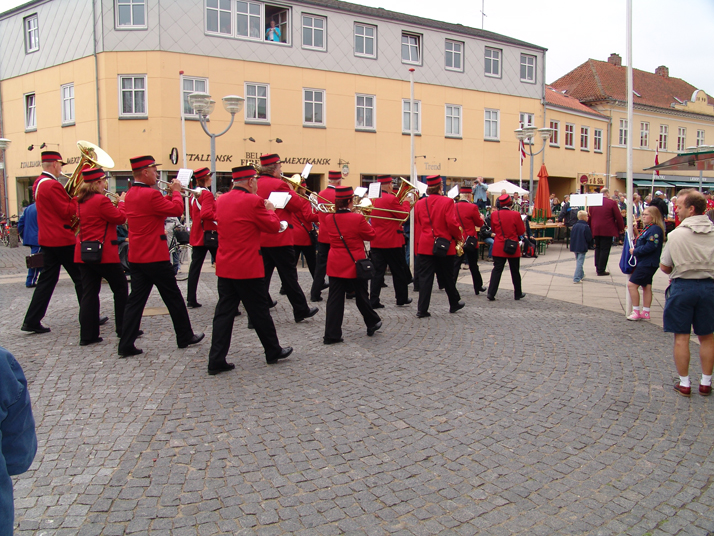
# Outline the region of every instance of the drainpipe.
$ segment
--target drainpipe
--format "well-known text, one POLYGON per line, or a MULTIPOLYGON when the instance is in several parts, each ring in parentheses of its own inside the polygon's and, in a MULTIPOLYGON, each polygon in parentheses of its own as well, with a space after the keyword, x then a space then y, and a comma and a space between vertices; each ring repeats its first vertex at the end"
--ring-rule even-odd
MULTIPOLYGON (((542 87, 542 95, 543 117, 543 128, 547 128, 546 107, 546 93, 545 95, 546 87, 545 75, 546 71, 546 50, 543 53, 543 64, 542 87)), ((544 149, 542 153, 542 165, 545 161, 545 144, 544 149)), ((534 199, 529 202, 534 203, 534 199)), ((530 192, 529 195, 530 198, 530 192)))
POLYGON ((100 121, 99 89, 98 72, 97 41, 96 30, 97 21, 96 20, 96 0, 92 0, 93 39, 93 50, 95 74, 95 87, 96 109, 97 133, 97 144, 100 148, 102 144, 101 136, 100 121))

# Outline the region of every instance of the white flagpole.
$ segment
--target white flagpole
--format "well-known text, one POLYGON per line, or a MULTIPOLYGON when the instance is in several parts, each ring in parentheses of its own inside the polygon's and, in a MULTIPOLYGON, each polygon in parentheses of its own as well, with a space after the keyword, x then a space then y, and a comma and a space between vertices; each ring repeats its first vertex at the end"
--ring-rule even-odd
MULTIPOLYGON (((632 50, 632 0, 627 0, 627 28, 626 32, 627 38, 627 112, 628 116, 627 157, 626 186, 627 192, 627 224, 627 231, 631 238, 634 236, 633 229, 632 205, 633 201, 633 131, 632 125, 633 121, 633 73, 632 50)), ((632 307, 630 295, 626 284, 625 292, 626 298, 626 307, 625 316, 629 315, 632 307)), ((629 283, 629 275, 627 279, 629 283)))

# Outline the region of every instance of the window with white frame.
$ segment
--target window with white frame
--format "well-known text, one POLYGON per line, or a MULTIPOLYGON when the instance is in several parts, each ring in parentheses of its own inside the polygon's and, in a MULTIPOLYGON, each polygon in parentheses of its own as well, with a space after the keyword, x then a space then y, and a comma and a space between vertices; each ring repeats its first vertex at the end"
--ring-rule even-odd
POLYGON ((245 83, 245 90, 246 99, 245 106, 245 118, 246 122, 258 122, 267 123, 269 120, 269 85, 265 84, 245 83))
POLYGON ((649 145, 649 138, 650 124, 647 122, 641 122, 640 141, 640 148, 647 148, 649 145))
POLYGON ((356 94, 356 128, 362 130, 376 130, 376 97, 372 95, 356 94))
POLYGON ((602 153, 602 149, 603 129, 594 129, 593 134, 593 151, 602 153))
POLYGON ((448 137, 462 137, 462 105, 453 105, 447 104, 445 107, 445 135, 448 137))
POLYGON ((564 142, 566 148, 574 149, 574 133, 575 125, 573 124, 566 123, 565 127, 564 142))
POLYGON ((232 36, 233 35, 232 24, 233 13, 231 0, 206 0, 206 32, 232 36))
POLYGON ((35 93, 29 93, 24 95, 25 119, 25 131, 37 130, 36 111, 36 97, 35 93))
POLYGON ((686 128, 682 127, 678 127, 677 150, 678 151, 680 152, 685 150, 686 146, 686 128))
POLYGON ((536 57, 531 55, 521 54, 520 57, 520 80, 526 82, 535 83, 536 81, 535 66, 536 68, 536 57))
POLYGON ((319 50, 325 50, 325 38, 326 18, 310 15, 302 15, 302 47, 319 50))
POLYGON ((315 89, 303 89, 303 108, 304 112, 303 121, 303 125, 314 126, 325 126, 325 117, 324 113, 325 109, 325 90, 315 89))
POLYGON ((354 53, 358 56, 374 58, 376 57, 376 39, 377 29, 375 26, 356 23, 354 27, 354 53))
POLYGON ((701 146, 705 144, 705 131, 703 130, 697 130, 697 140, 696 145, 697 147, 701 146))
MULTIPOLYGON (((263 10, 264 20, 264 27, 265 41, 270 42, 287 44, 290 42, 289 27, 289 9, 283 6, 279 6, 268 4, 259 4, 263 10)), ((236 1, 237 6, 241 1, 236 1)))
POLYGON ((519 123, 521 128, 534 126, 534 114, 521 112, 519 115, 519 123))
MULTIPOLYGON (((235 5, 236 13, 236 36, 245 38, 258 40, 263 38, 262 31, 262 4, 244 1, 237 1, 235 5)), ((277 26, 271 25, 271 30, 266 32, 266 39, 273 41, 280 41, 279 29, 276 31, 277 26)))
POLYGON ((447 70, 463 71, 463 50, 464 44, 461 42, 449 40, 445 40, 445 66, 447 70))
POLYGON ((668 144, 668 125, 660 125, 659 146, 659 150, 667 150, 668 144))
MULTIPOLYGON (((411 119, 412 115, 411 110, 411 99, 403 99, 403 116, 402 129, 403 133, 411 133, 411 119)), ((420 126, 421 128, 420 113, 420 101, 416 100, 414 102, 414 134, 421 134, 420 126)))
POLYGON ((403 63, 419 64, 421 57, 421 36, 416 34, 402 33, 401 42, 401 55, 403 63))
POLYGON ((146 0, 115 0, 115 13, 116 29, 143 28, 147 28, 146 17, 146 0))
POLYGON ((551 120, 550 123, 549 128, 552 130, 549 144, 550 146, 559 147, 560 131, 560 121, 551 120))
POLYGON ((493 48, 487 47, 485 49, 485 76, 501 77, 501 66, 502 50, 493 48))
POLYGON ((489 109, 484 109, 484 138, 490 140, 498 140, 500 136, 499 114, 499 110, 489 109))
POLYGON ((289 23, 291 9, 281 6, 244 0, 206 0, 206 33, 251 40, 262 40, 273 43, 289 44, 290 40, 289 23))
POLYGON ((120 117, 147 117, 147 97, 146 92, 147 88, 146 83, 147 79, 146 75, 119 75, 120 97, 120 117))
POLYGON ((619 126, 618 145, 623 146, 627 145, 628 129, 628 123, 626 119, 619 119, 619 126))
POLYGON ((182 91, 183 99, 183 111, 184 117, 189 117, 198 118, 198 115, 189 103, 188 96, 195 92, 208 93, 208 80, 209 79, 183 76, 183 83, 182 91))
POLYGON ((589 146, 590 128, 586 126, 581 126, 581 137, 580 142, 581 150, 589 150, 589 146))
POLYGON ((39 36, 38 15, 35 13, 24 18, 23 22, 24 26, 25 42, 26 53, 38 51, 40 47, 39 42, 39 36))
POLYGON ((74 87, 74 83, 61 85, 62 115, 62 125, 70 125, 75 123, 75 108, 74 87))

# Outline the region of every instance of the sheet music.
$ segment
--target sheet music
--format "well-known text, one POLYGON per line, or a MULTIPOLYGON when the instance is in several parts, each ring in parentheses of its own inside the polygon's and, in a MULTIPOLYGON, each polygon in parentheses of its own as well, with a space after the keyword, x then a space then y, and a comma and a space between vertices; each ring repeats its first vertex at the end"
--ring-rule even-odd
POLYGON ((368 193, 368 197, 371 198, 379 198, 381 195, 381 183, 377 182, 373 182, 375 183, 370 183, 368 193))
POLYGON ((272 192, 268 199, 274 205, 276 209, 284 209, 286 205, 287 205, 291 198, 290 194, 287 192, 272 192))
POLYGON ((309 163, 307 164, 306 164, 301 174, 301 176, 303 179, 307 179, 313 166, 313 165, 309 163))
POLYGON ((420 196, 421 196, 425 195, 428 188, 428 187, 425 183, 421 182, 416 182, 415 185, 417 188, 419 192, 420 196))
POLYGON ((455 186, 451 188, 447 194, 448 198, 455 199, 459 194, 459 187, 460 186, 456 185, 455 186))
POLYGON ((358 187, 354 189, 354 195, 359 198, 362 198, 368 191, 369 190, 365 187, 358 187))
POLYGON ((176 178, 181 182, 182 187, 187 188, 189 185, 191 177, 192 177, 193 171, 189 169, 182 168, 178 170, 178 174, 176 178))

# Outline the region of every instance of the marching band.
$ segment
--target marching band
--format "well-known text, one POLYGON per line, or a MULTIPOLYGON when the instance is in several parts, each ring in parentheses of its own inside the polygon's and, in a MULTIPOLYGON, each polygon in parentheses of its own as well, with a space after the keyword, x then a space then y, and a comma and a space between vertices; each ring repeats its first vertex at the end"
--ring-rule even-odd
POLYGON ((42 152, 43 171, 33 186, 38 212, 39 241, 45 262, 21 329, 35 334, 51 331, 42 323, 62 266, 73 280, 80 306, 80 346, 102 342, 99 327, 109 319, 99 316, 101 280, 106 279, 113 293, 118 356, 125 358, 143 353, 134 343, 141 334, 141 317, 154 285, 170 313, 179 349, 202 342, 204 333, 194 333, 187 308, 202 307, 197 298, 198 281, 207 252, 215 259, 218 294, 207 371, 212 376, 235 368, 227 361, 238 304, 242 302, 264 349, 269 366, 289 357, 294 349, 280 345, 270 310, 275 304, 269 294, 271 276, 276 267, 297 323, 316 315, 320 309, 310 306, 298 281, 297 262, 302 253, 313 277, 309 301, 322 301, 321 291, 328 287, 323 344, 343 343, 342 326, 346 296, 353 295, 370 337, 383 326, 376 310, 386 306, 379 300, 387 267, 391 271, 397 307, 412 304, 408 288, 413 279, 406 260, 404 226, 413 207, 416 263, 415 286, 419 293, 416 317, 427 317, 435 272, 446 289, 452 314, 464 307, 455 284, 462 262, 467 261, 472 275, 475 294, 485 291, 474 249, 477 228, 484 224, 477 207, 471 203, 471 187, 462 186, 458 204, 443 195, 443 177, 427 176, 427 195, 418 201, 417 189, 405 179, 396 195, 391 175, 379 175, 380 195, 371 200, 356 198, 352 187, 341 187, 342 172, 329 170, 327 188, 317 193, 310 192, 301 176, 285 177, 279 154, 261 155, 260 167, 244 166, 232 168, 233 189, 216 199, 210 189, 212 174, 207 167, 192 171, 198 188, 189 190, 178 180, 160 181, 156 159, 149 155, 130 158, 133 180, 129 191, 120 195, 108 193, 104 167, 114 163, 100 148, 80 141, 83 159, 66 187, 58 181, 65 163, 58 151, 42 152), (186 302, 177 283, 164 230, 164 219, 183 215, 184 195, 189 198, 191 259, 186 302), (131 293, 118 255, 117 226, 127 223, 131 293), (161 182, 168 187, 162 192, 157 186, 161 182), (371 242, 369 254, 364 245, 371 242))

